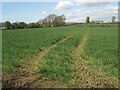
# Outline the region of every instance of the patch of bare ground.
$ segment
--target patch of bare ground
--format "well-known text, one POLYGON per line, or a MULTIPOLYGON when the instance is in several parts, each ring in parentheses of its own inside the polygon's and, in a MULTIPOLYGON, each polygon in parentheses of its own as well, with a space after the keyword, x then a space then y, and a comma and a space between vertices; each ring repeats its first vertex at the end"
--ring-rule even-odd
POLYGON ((83 56, 84 52, 84 47, 87 41, 88 37, 88 33, 85 33, 81 41, 80 40, 80 44, 77 46, 78 47, 74 49, 73 54, 73 59, 74 65, 73 63, 72 69, 75 73, 72 80, 71 81, 72 84, 70 84, 74 87, 85 88, 117 88, 118 86, 118 80, 115 78, 106 76, 106 73, 102 70, 104 69, 98 68, 100 67, 95 66, 95 64, 94 60, 89 60, 84 57, 86 56, 83 56))
POLYGON ((53 48, 57 46, 57 44, 61 43, 68 39, 69 38, 73 37, 76 33, 73 34, 66 37, 60 41, 49 47, 45 49, 44 50, 37 53, 32 57, 27 60, 26 61, 26 62, 19 67, 19 68, 14 71, 10 73, 3 73, 3 79, 2 77, 3 83, 3 88, 63 88, 67 87, 63 84, 56 81, 44 80, 42 79, 42 75, 38 72, 39 60, 40 60, 53 48))

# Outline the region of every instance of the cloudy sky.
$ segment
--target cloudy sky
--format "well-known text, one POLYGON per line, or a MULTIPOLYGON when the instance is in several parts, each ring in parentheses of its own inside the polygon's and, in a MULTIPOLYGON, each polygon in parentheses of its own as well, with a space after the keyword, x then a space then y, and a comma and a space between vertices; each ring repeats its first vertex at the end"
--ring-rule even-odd
POLYGON ((118 17, 118 0, 89 0, 89 3, 88 0, 74 0, 74 2, 69 0, 70 1, 65 1, 58 0, 50 2, 44 0, 44 2, 41 0, 37 0, 33 2, 33 0, 25 0, 28 2, 25 2, 17 0, 2 0, 2 6, 0 4, 0 7, 2 7, 2 17, 2 21, 9 21, 14 22, 19 21, 30 22, 34 22, 38 21, 38 20, 43 18, 50 14, 54 13, 58 15, 62 15, 63 14, 65 15, 67 19, 66 21, 69 22, 84 22, 87 15, 91 17, 91 21, 94 20, 100 20, 107 21, 111 21, 111 17, 114 16, 118 17), (112 2, 113 1, 115 2, 112 2))

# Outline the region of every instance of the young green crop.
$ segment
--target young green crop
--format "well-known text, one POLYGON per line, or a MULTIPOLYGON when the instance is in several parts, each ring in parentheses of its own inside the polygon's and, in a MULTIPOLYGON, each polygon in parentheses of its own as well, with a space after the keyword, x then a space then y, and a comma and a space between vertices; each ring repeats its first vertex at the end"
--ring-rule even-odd
POLYGON ((93 60, 96 60, 96 65, 100 67, 101 69, 101 67, 104 68, 106 73, 113 76, 113 75, 117 77, 118 75, 118 32, 117 27, 103 27, 105 28, 101 27, 91 27, 93 28, 89 28, 89 34, 87 43, 85 47, 85 52, 87 56, 93 58, 93 60))
POLYGON ((73 50, 79 43, 83 35, 84 30, 80 30, 80 32, 67 40, 59 44, 48 53, 48 55, 46 55, 43 59, 42 61, 41 59, 40 65, 43 65, 38 69, 40 69, 40 73, 42 73, 44 78, 47 79, 57 80, 61 82, 61 81, 67 83, 68 83, 71 78, 72 78, 73 72, 71 69, 72 59, 72 58, 71 54, 73 50))
MULTIPOLYGON (((3 57, 2 63, 3 61, 3 72, 6 72, 14 70, 16 68, 26 60, 28 60, 24 58, 31 57, 33 54, 34 56, 36 52, 44 50, 44 48, 45 48, 60 41, 61 40, 65 37, 69 35, 78 31, 80 31, 81 32, 80 35, 76 35, 72 38, 80 37, 79 38, 82 36, 82 31, 84 31, 89 30, 88 37, 85 48, 85 54, 89 57, 94 58, 96 61, 97 66, 103 67, 105 68, 107 73, 109 72, 111 76, 112 75, 116 75, 117 77, 118 55, 118 37, 117 26, 116 28, 114 24, 114 27, 100 27, 100 24, 99 27, 87 27, 84 23, 83 27, 79 27, 82 25, 72 26, 61 27, 45 28, 39 29, 35 29, 11 30, 7 30, 3 31, 3 38, 2 43, 3 43, 2 47, 3 51, 2 53, 3 57)), ((45 60, 52 60, 51 56, 52 57, 53 55, 55 59, 54 63, 55 61, 62 58, 68 62, 68 59, 71 59, 71 56, 67 53, 70 53, 75 46, 74 46, 76 42, 74 41, 77 39, 70 39, 72 40, 68 40, 62 44, 66 43, 66 45, 62 45, 61 47, 61 44, 56 47, 56 49, 53 49, 51 50, 49 55, 45 56, 45 60), (59 51, 60 51, 64 54, 61 55, 59 51), (54 53, 55 53, 56 56, 54 56, 54 53), (61 56, 61 57, 58 56, 62 55, 61 56)), ((65 73, 66 73, 66 71, 62 72, 65 73)), ((68 63, 68 67, 69 69, 69 65, 68 63)), ((55 67, 52 69, 56 69, 55 67)), ((58 71, 56 70, 55 70, 56 72, 58 71)), ((62 75, 59 76, 62 77, 62 75)), ((64 77, 63 81, 65 79, 64 77)))
POLYGON ((76 28, 77 27, 55 27, 51 28, 35 29, 30 29, 14 30, 7 30, 3 31, 3 43, 2 41, 3 45, 3 72, 6 72, 11 71, 18 67, 19 65, 25 61, 25 58, 30 57, 35 54, 35 52, 41 51, 45 48, 59 41, 65 37, 73 33, 76 28))

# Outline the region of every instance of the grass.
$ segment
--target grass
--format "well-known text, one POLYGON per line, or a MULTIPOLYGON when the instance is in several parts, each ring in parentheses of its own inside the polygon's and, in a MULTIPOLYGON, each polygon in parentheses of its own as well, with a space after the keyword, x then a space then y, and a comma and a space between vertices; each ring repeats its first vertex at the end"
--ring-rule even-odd
POLYGON ((113 25, 114 27, 109 26, 112 24, 105 26, 101 26, 102 24, 97 27, 92 24, 88 24, 87 26, 83 25, 77 25, 62 27, 58 27, 35 29, 7 30, 3 31, 3 42, 2 40, 3 45, 2 50, 3 48, 3 68, 3 72, 10 72, 17 68, 24 62, 25 62, 26 58, 31 57, 37 52, 42 51, 47 47, 48 47, 58 42, 63 39, 67 36, 79 31, 80 32, 67 40, 61 43, 57 44, 57 46, 51 50, 50 51, 41 61, 40 63, 41 67, 40 66, 39 70, 43 75, 43 79, 47 79, 58 80, 58 81, 68 83, 69 81, 73 76, 73 71, 71 71, 72 59, 71 53, 73 49, 77 46, 82 37, 84 32, 89 29, 88 35, 88 39, 86 45, 84 49, 84 55, 90 59, 94 60, 96 66, 100 68, 104 68, 106 73, 110 75, 110 76, 114 76, 117 77, 118 75, 118 36, 117 25, 113 25), (90 26, 90 25, 92 25, 94 26, 90 26))
POLYGON ((70 79, 71 79, 73 74, 71 68, 72 61, 72 57, 71 54, 73 50, 79 43, 79 42, 81 39, 83 35, 83 32, 85 31, 81 30, 80 31, 80 32, 67 40, 59 44, 49 52, 49 54, 44 57, 42 61, 41 59, 40 65, 43 65, 38 69, 40 69, 40 73, 44 74, 43 75, 43 77, 44 79, 57 80, 61 82, 68 83, 70 79))
POLYGON ((85 51, 86 55, 90 58, 95 58, 92 60, 95 60, 97 68, 98 67, 104 68, 106 73, 111 76, 111 75, 117 77, 118 75, 118 34, 117 27, 103 27, 105 28, 101 27, 98 28, 96 27, 92 28, 89 28, 89 34, 87 43, 85 47, 85 51))
POLYGON ((119 25, 117 24, 97 24, 90 23, 86 24, 78 24, 73 26, 83 27, 87 27, 86 26, 91 28, 92 27, 97 27, 100 28, 98 27, 102 28, 106 27, 105 28, 107 27, 111 28, 112 27, 117 27, 119 25))
POLYGON ((0 30, 0 89, 2 89, 2 30, 0 30))
MULTIPOLYGON (((2 40, 3 46, 3 72, 8 72, 12 71, 17 68, 21 64, 25 61, 25 58, 30 57, 35 53, 39 51, 41 51, 45 48, 53 44, 54 44, 62 39, 67 36, 73 33, 76 28, 77 27, 54 27, 52 28, 35 29, 29 29, 13 30, 6 30, 2 32, 3 34, 3 42, 2 40)), ((78 28, 77 30, 79 30, 78 28)))

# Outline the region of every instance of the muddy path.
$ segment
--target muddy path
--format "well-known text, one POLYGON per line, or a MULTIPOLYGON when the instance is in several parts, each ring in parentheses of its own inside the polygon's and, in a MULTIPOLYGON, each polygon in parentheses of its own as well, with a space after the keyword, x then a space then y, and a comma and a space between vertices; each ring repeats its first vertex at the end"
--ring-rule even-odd
POLYGON ((74 82, 74 85, 72 86, 76 87, 91 88, 117 88, 118 86, 118 81, 117 79, 106 76, 105 72, 100 68, 96 66, 95 67, 95 63, 94 61, 96 60, 87 60, 85 56, 83 55, 84 53, 84 47, 88 39, 88 32, 86 32, 83 37, 78 46, 76 46, 78 47, 74 49, 73 54, 73 60, 74 64, 73 64, 72 68, 75 73, 74 77, 71 82, 74 82))
POLYGON ((10 73, 6 73, 8 74, 3 73, 3 88, 63 88, 67 87, 63 84, 59 83, 56 81, 43 80, 42 77, 42 75, 38 72, 38 68, 40 63, 40 60, 53 48, 57 46, 57 44, 61 43, 77 34, 79 32, 75 33, 66 37, 60 41, 47 48, 44 50, 37 53, 32 57, 27 60, 25 60, 27 61, 23 64, 17 69, 14 72, 10 73))

